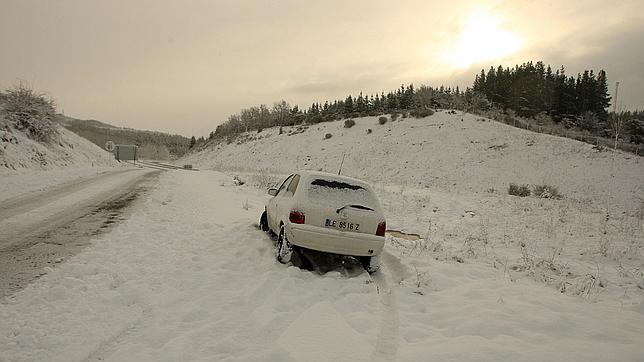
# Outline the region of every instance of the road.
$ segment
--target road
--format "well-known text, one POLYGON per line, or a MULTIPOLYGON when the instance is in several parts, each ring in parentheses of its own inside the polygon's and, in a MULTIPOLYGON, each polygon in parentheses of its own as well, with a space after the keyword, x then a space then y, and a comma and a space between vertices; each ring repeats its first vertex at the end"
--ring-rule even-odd
POLYGON ((122 219, 127 206, 136 200, 152 183, 161 171, 146 169, 125 169, 98 175, 92 178, 71 182, 47 191, 19 196, 2 202, 0 209, 0 283, 0 299, 12 294, 21 289, 35 279, 45 274, 45 267, 50 267, 60 263, 79 252, 89 241, 92 237, 108 230, 122 219))

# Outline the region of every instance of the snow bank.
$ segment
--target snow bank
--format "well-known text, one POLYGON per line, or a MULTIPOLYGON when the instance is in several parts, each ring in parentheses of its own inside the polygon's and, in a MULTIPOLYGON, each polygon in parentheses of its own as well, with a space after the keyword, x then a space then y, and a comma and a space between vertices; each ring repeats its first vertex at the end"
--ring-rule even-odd
POLYGON ((17 173, 33 172, 35 170, 54 170, 62 168, 83 168, 105 166, 110 166, 109 154, 87 140, 59 126, 58 130, 59 135, 55 136, 50 142, 45 144, 32 140, 22 132, 11 128, 0 130, 0 176, 7 175, 13 175, 17 173))
MULTIPOLYGON (((118 167, 129 167, 128 165, 120 164, 110 159, 110 154, 89 141, 62 127, 58 127, 58 135, 54 136, 51 141, 45 144, 33 140, 26 136, 24 132, 14 129, 0 118, 0 163, 0 201, 16 197, 24 194, 46 190, 61 184, 91 177, 118 167)), ((0 117, 4 114, 0 109, 0 117)))

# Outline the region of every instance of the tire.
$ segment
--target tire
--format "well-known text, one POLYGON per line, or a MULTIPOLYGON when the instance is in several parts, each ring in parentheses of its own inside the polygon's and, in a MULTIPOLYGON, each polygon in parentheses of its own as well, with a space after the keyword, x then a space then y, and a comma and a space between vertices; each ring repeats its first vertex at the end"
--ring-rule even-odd
POLYGON ((280 231, 278 237, 276 249, 276 257, 277 261, 283 264, 286 264, 290 262, 293 252, 293 248, 289 242, 285 234, 285 228, 283 224, 280 228, 280 231))
POLYGON ((372 274, 378 271, 380 267, 380 257, 378 256, 371 256, 373 257, 365 256, 360 256, 362 257, 357 257, 358 261, 362 264, 363 268, 370 274, 372 274))
POLYGON ((260 217, 259 226, 262 231, 267 232, 269 231, 269 228, 267 218, 267 214, 265 210, 260 217))

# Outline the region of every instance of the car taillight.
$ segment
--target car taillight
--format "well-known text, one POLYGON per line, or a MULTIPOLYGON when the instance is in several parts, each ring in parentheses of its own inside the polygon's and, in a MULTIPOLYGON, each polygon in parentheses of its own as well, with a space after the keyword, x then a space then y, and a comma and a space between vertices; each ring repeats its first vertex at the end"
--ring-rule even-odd
POLYGON ((296 224, 304 224, 305 222, 305 217, 304 213, 300 211, 292 210, 289 215, 289 221, 296 224))
POLYGON ((385 236, 386 226, 386 222, 384 221, 380 223, 379 223, 377 228, 376 235, 379 236, 385 236))

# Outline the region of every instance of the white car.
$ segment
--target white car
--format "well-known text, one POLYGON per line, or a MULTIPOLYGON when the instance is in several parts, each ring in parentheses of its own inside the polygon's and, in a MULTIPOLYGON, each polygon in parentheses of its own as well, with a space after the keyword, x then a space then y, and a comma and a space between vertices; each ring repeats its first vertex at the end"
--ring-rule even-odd
POLYGON ((267 192, 273 197, 268 202, 260 220, 260 226, 263 231, 272 232, 278 235, 276 253, 277 260, 282 263, 288 263, 294 250, 299 248, 310 249, 335 254, 352 256, 359 260, 366 270, 371 273, 379 269, 379 257, 384 247, 386 223, 379 201, 369 184, 357 179, 322 172, 302 171, 289 176, 278 189, 271 189, 267 192))

